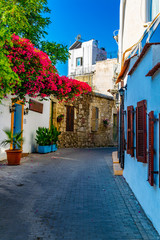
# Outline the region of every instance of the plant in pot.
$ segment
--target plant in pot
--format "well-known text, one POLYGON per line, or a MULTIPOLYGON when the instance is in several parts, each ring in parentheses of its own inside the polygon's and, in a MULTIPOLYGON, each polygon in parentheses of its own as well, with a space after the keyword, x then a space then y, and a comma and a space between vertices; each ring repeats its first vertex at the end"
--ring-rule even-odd
POLYGON ((106 128, 109 124, 109 118, 108 120, 107 118, 103 120, 103 124, 106 128))
POLYGON ((7 150, 6 150, 8 165, 19 165, 20 163, 21 155, 22 151, 21 148, 21 144, 22 144, 24 140, 22 136, 22 132, 24 131, 18 132, 20 133, 12 134, 13 133, 9 130, 4 130, 5 134, 7 135, 7 139, 3 140, 1 143, 2 146, 7 146, 5 145, 11 144, 9 145, 14 147, 7 150))
POLYGON ((64 119, 64 114, 60 114, 57 118, 57 122, 61 123, 60 122, 64 119))
POLYGON ((61 133, 61 132, 57 130, 57 129, 53 124, 50 129, 51 135, 51 151, 56 151, 57 149, 57 145, 58 137, 61 133))
POLYGON ((37 131, 36 129, 36 139, 35 139, 38 145, 38 152, 41 153, 47 153, 51 152, 51 134, 49 129, 44 127, 39 127, 37 131))

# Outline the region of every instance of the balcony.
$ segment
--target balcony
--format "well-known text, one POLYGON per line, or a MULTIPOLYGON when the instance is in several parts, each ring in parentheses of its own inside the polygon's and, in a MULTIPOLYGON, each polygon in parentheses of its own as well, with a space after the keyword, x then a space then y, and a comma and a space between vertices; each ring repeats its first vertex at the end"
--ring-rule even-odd
POLYGON ((83 67, 83 66, 75 68, 76 69, 71 69, 70 74, 70 76, 74 76, 83 75, 94 73, 96 65, 91 65, 93 66, 83 67))

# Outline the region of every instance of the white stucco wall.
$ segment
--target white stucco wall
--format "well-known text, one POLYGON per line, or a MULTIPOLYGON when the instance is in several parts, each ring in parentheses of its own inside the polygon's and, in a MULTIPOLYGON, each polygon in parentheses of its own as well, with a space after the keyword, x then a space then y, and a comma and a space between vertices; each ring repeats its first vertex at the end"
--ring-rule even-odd
POLYGON ((93 39, 89 41, 87 41, 82 43, 81 48, 69 50, 70 56, 68 63, 68 75, 69 77, 75 75, 80 75, 88 73, 90 73, 93 71, 94 71, 95 66, 94 66, 97 60, 97 55, 99 58, 98 60, 103 59, 104 59, 104 56, 106 56, 106 52, 105 51, 98 48, 98 45, 94 44, 97 42, 93 39), (83 65, 81 66, 76 66, 76 59, 80 57, 84 58, 83 59, 83 65))
MULTIPOLYGON (((128 76, 127 83, 127 90, 125 93, 124 108, 127 112, 127 106, 133 105, 135 110, 138 101, 147 100, 147 113, 154 111, 155 118, 159 118, 160 108, 160 70, 152 77, 145 77, 149 70, 153 68, 156 63, 160 61, 160 56, 155 56, 156 52, 160 52, 160 46, 152 46, 147 52, 131 76, 128 76)), ((131 157, 130 155, 125 152, 125 160, 124 171, 123 173, 126 180, 146 213, 159 233, 160 235, 160 201, 159 174, 154 174, 154 186, 152 187, 147 180, 148 178, 148 163, 142 163, 137 161, 136 157, 131 157)), ((159 133, 159 125, 157 121, 154 125, 154 147, 155 151, 154 158, 154 170, 159 172, 159 140, 160 142, 158 131, 159 133)), ((127 140, 127 117, 125 114, 125 137, 127 140)), ((148 115, 147 117, 147 149, 148 147, 148 115)), ((130 69, 132 67, 135 60, 131 59, 130 69)), ((136 133, 134 136, 134 146, 136 146, 136 133)), ((134 133, 136 128, 136 123, 134 119, 134 133)), ((136 156, 136 149, 134 155, 136 156)))
POLYGON ((142 36, 147 26, 146 22, 148 22, 148 12, 149 12, 148 8, 149 0, 121 0, 120 5, 120 21, 119 40, 119 55, 120 61, 121 63, 122 55, 125 51, 126 50, 138 42, 142 36))
MULTIPOLYGON (((43 110, 43 114, 38 113, 30 110, 28 115, 24 115, 23 124, 23 133, 24 141, 23 148, 23 152, 28 153, 36 151, 36 145, 37 147, 35 140, 36 130, 40 127, 49 127, 50 106, 50 101, 43 101, 43 110)), ((11 103, 10 97, 9 99, 3 100, 1 105, 0 103, 0 142, 5 139, 5 134, 2 129, 10 129, 11 127, 11 114, 9 111, 9 106, 11 103)), ((4 147, 0 146, 0 160, 4 159, 6 158, 5 149, 9 149, 9 146, 4 147)), ((33 99, 36 100, 37 102, 37 99, 33 99)), ((27 106, 26 104, 25 109, 27 106)))

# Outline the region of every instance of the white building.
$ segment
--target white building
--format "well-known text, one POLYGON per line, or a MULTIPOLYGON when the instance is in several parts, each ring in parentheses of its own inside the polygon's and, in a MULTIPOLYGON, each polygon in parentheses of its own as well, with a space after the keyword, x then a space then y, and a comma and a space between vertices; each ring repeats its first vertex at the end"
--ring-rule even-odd
POLYGON ((74 42, 69 49, 70 57, 68 65, 68 76, 73 78, 78 75, 90 74, 91 73, 95 71, 95 65, 97 61, 105 60, 107 58, 107 54, 104 48, 98 48, 98 41, 97 41, 93 39, 92 40, 84 42, 78 41, 74 42))
POLYGON ((159 53, 160 49, 160 0, 146 0, 141 1, 137 0, 121 0, 120 13, 119 49, 121 57, 120 59, 121 69, 116 83, 121 82, 120 95, 121 93, 119 137, 120 142, 119 155, 119 159, 124 169, 123 171, 123 175, 149 218, 160 235, 160 201, 159 203, 160 195, 160 106, 160 86, 159 82, 160 76, 160 57, 159 53))
MULTIPOLYGON (((23 134, 24 142, 22 147, 23 153, 28 153, 35 152, 37 149, 37 145, 35 140, 36 134, 36 130, 40 127, 47 127, 48 129, 50 122, 50 101, 38 101, 38 99, 32 99, 27 97, 26 99, 32 101, 30 104, 26 102, 26 105, 19 101, 15 103, 13 103, 11 97, 8 97, 8 99, 4 99, 0 105, 0 142, 7 138, 3 130, 9 129, 10 130, 15 134, 23 130, 23 134), (25 113, 27 113, 26 109, 28 110, 28 114, 25 113), (13 108, 13 105, 15 105, 15 108, 13 108)), ((5 150, 10 148, 9 144, 7 147, 0 146, 0 160, 6 159, 6 154, 5 150)))
MULTIPOLYGON (((160 0, 121 0, 120 5, 120 28, 118 37, 119 49, 119 57, 120 61, 121 61, 123 53, 128 49, 129 49, 133 46, 139 41, 142 36, 144 32, 152 21, 160 11, 160 0)), ((125 55, 128 55, 126 54, 130 51, 127 51, 125 55)))
POLYGON ((109 89, 113 89, 115 81, 114 80, 114 76, 116 71, 117 65, 117 59, 115 58, 111 59, 107 59, 107 53, 104 48, 99 48, 98 45, 98 41, 92 39, 92 40, 84 42, 78 41, 77 41, 73 44, 72 45, 69 50, 70 53, 70 57, 68 65, 68 76, 84 82, 86 82, 92 87, 93 91, 98 93, 107 95, 111 95, 108 91, 109 89))

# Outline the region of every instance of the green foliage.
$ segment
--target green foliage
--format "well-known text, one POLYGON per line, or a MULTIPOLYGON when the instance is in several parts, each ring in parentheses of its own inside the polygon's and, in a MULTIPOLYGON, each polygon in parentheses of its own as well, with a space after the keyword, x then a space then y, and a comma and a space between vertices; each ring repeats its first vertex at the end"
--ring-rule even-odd
POLYGON ((7 57, 5 56, 8 54, 7 50, 3 48, 7 40, 8 45, 12 46, 12 42, 10 36, 10 32, 6 29, 5 25, 2 24, 0 32, 0 102, 7 94, 12 93, 13 93, 13 88, 15 85, 15 84, 19 85, 20 83, 20 81, 18 75, 14 72, 12 71, 11 66, 7 57))
POLYGON ((35 139, 38 145, 43 146, 51 145, 51 142, 52 138, 51 133, 49 129, 44 127, 39 127, 37 131, 36 132, 36 139, 35 139))
POLYGON ((53 42, 44 41, 45 37, 47 33, 46 29, 51 22, 49 17, 44 17, 51 12, 47 5, 47 0, 0 0, 0 104, 2 99, 7 95, 5 94, 13 93, 14 84, 21 84, 20 80, 17 75, 12 70, 9 61, 6 57, 7 51, 3 48, 7 41, 8 45, 12 44, 11 41, 11 37, 13 33, 22 37, 29 39, 35 46, 44 51, 49 55, 54 65, 59 61, 65 63, 67 60, 69 55, 68 53, 67 46, 53 42))
POLYGON ((42 37, 46 34, 45 28, 49 25, 50 21, 48 17, 43 17, 42 14, 49 13, 50 13, 50 11, 47 6, 47 0, 1 0, 0 3, 0 15, 1 23, 5 25, 8 30, 11 34, 15 33, 17 35, 30 39, 33 43, 37 45, 42 37))
POLYGON ((41 50, 47 53, 47 54, 50 58, 51 62, 52 61, 53 66, 54 65, 57 63, 57 60, 61 62, 61 63, 65 63, 68 58, 69 58, 69 54, 68 50, 67 45, 58 44, 55 42, 42 41, 41 44, 41 50))
POLYGON ((43 127, 38 127, 38 130, 36 132, 36 139, 35 139, 38 145, 42 146, 53 145, 51 144, 56 144, 57 140, 58 142, 58 136, 62 133, 58 131, 56 127, 52 126, 51 129, 43 127))
POLYGON ((57 61, 66 62, 68 58, 69 54, 66 46, 62 44, 58 44, 55 42, 42 41, 47 34, 46 28, 51 24, 50 17, 44 15, 51 13, 51 10, 47 6, 47 0, 0 0, 0 15, 1 23, 6 29, 6 30, 10 35, 14 33, 20 36, 28 39, 38 48, 46 52, 50 56, 53 63, 55 65, 57 61))
POLYGON ((16 147, 16 145, 19 149, 21 148, 21 144, 24 140, 22 136, 22 133, 23 131, 20 132, 15 134, 12 134, 11 130, 7 130, 9 129, 3 131, 6 133, 7 137, 7 139, 3 140, 1 143, 2 146, 7 146, 5 145, 11 144, 13 145, 13 149, 17 148, 16 147))
POLYGON ((58 131, 56 127, 55 128, 53 124, 50 129, 51 134, 52 138, 52 144, 56 144, 58 140, 58 136, 62 133, 59 131, 58 131))

